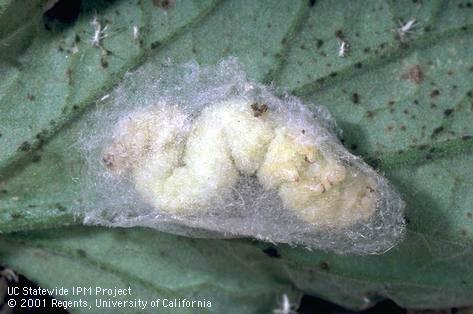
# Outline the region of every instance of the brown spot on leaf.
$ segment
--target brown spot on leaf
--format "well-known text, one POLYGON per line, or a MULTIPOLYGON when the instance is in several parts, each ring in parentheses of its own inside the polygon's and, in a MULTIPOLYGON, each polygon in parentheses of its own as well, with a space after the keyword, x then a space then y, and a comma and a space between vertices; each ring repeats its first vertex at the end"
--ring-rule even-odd
POLYGON ((424 74, 420 66, 421 65, 413 65, 408 68, 406 73, 405 73, 400 77, 403 79, 408 80, 416 84, 420 84, 423 80, 424 78, 424 74))
POLYGON ((174 6, 176 1, 174 0, 153 0, 154 5, 161 8, 162 9, 167 10, 173 7, 174 6))

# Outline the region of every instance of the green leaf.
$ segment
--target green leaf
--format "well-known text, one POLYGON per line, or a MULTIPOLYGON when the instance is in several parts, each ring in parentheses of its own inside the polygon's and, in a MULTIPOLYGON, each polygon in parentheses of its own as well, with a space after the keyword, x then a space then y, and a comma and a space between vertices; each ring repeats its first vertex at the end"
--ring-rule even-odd
MULTIPOLYGON (((50 288, 63 287, 69 289, 69 294, 57 298, 76 301, 81 300, 91 306, 92 312, 109 313, 124 312, 143 312, 133 308, 99 308, 95 300, 131 300, 140 299, 148 302, 144 312, 159 313, 257 313, 266 312, 277 305, 277 297, 287 293, 291 299, 300 299, 300 293, 291 286, 290 280, 283 275, 279 266, 257 248, 247 244, 213 240, 197 240, 161 233, 148 229, 135 228, 131 229, 72 228, 66 229, 54 229, 15 235, 0 240, 2 261, 15 266, 19 272, 26 273, 34 280, 50 288), (164 300, 189 299, 211 301, 211 306, 201 310, 194 308, 165 308, 164 300), (95 292, 96 287, 125 289, 131 286, 131 295, 123 297, 97 296, 95 292), (72 287, 92 287, 92 295, 72 295, 72 287), (152 308, 150 302, 160 298, 159 309, 152 308)), ((89 306, 76 308, 75 312, 91 313, 89 306)))
POLYGON ((471 247, 473 236, 473 139, 473 58, 473 8, 470 2, 449 1, 317 1, 312 5, 307 1, 179 1, 165 9, 145 0, 136 2, 83 1, 81 14, 75 23, 66 25, 43 19, 38 1, 27 14, 11 14, 23 1, 0 1, 0 200, 1 262, 14 268, 46 287, 58 285, 132 285, 144 296, 191 296, 198 292, 218 299, 215 306, 228 312, 270 312, 285 291, 296 301, 299 292, 317 295, 349 307, 361 308, 387 297, 406 307, 442 307, 470 305, 473 299, 473 254, 471 247), (75 143, 82 122, 100 98, 116 85, 127 71, 142 66, 157 73, 169 59, 178 64, 193 59, 203 64, 213 64, 227 56, 237 56, 245 66, 251 78, 285 88, 309 102, 327 105, 342 129, 345 146, 385 173, 401 193, 407 204, 408 236, 400 246, 381 256, 346 256, 279 245, 280 259, 266 257, 260 252, 267 244, 241 240, 205 240, 189 239, 137 228, 127 230, 74 227, 37 231, 27 230, 81 224, 69 211, 81 198, 79 185, 85 179, 81 170, 84 163, 75 143), (93 12, 110 22, 110 36, 101 41, 108 54, 91 45, 93 12), (396 32, 400 21, 406 22, 415 17, 418 25, 401 40, 396 32), (338 57, 339 40, 349 42, 350 50, 346 57, 338 57), (132 25, 140 26, 140 40, 133 40, 132 25), (48 263, 30 263, 39 256, 48 263))

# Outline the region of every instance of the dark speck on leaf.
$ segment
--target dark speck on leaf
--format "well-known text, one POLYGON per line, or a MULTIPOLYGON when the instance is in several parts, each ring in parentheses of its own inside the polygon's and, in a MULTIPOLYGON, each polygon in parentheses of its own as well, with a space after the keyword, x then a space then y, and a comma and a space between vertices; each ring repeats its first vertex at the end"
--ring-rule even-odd
POLYGON ((359 69, 362 68, 362 63, 361 62, 357 62, 356 64, 355 62, 355 68, 359 69))
POLYGON ((11 213, 11 218, 16 219, 21 218, 22 216, 22 214, 18 212, 15 212, 11 213))
POLYGON ((444 111, 444 115, 448 117, 449 116, 453 113, 453 109, 449 109, 451 108, 447 109, 444 111))
POLYGON ((442 126, 435 128, 432 133, 432 136, 435 136, 442 132, 444 129, 444 127, 442 126))
POLYGON ((156 42, 152 42, 151 45, 151 49, 155 49, 161 46, 161 42, 159 41, 154 41, 156 42))
POLYGON ((472 136, 470 135, 464 135, 463 137, 462 135, 462 140, 466 140, 464 141, 472 139, 472 136))
POLYGON ((268 248, 263 249, 263 252, 268 256, 274 258, 279 258, 281 257, 277 249, 273 246, 266 247, 268 248))
POLYGON ((62 211, 66 211, 66 207, 65 207, 61 204, 60 203, 56 203, 56 207, 58 210, 64 212, 62 211))
POLYGON ((100 61, 101 62, 101 66, 104 68, 107 68, 109 64, 105 57, 102 57, 100 61))
POLYGON ((381 164, 381 160, 379 158, 375 157, 369 157, 365 159, 366 162, 374 168, 377 169, 379 168, 381 164))
POLYGON ((44 128, 41 132, 37 133, 35 137, 39 140, 44 140, 44 139, 48 133, 49 132, 45 129, 44 128))
POLYGON ((340 39, 344 39, 344 35, 342 30, 340 29, 338 29, 337 31, 336 29, 335 36, 340 39))
POLYGON ((175 5, 175 0, 153 0, 154 5, 161 8, 162 9, 167 10, 171 8, 175 5))
POLYGON ((309 0, 309 6, 312 7, 316 4, 316 0, 309 0))
POLYGON ((28 94, 27 97, 29 101, 34 101, 35 100, 35 96, 31 94, 28 94))
POLYGON ((77 249, 77 254, 82 257, 86 257, 87 256, 86 251, 85 251, 82 249, 77 249))
POLYGON ((360 100, 360 98, 359 94, 355 92, 355 93, 352 94, 352 102, 356 104, 358 104, 360 100))
POLYGON ((431 93, 430 96, 431 98, 435 98, 436 96, 440 95, 440 91, 438 89, 434 89, 431 93))
POLYGON ((332 72, 328 75, 331 77, 336 77, 338 73, 336 72, 332 72))
POLYGON ((328 263, 326 262, 321 262, 319 265, 319 267, 323 270, 327 270, 328 272, 329 268, 330 268, 328 263))
POLYGON ((317 49, 319 49, 323 46, 324 42, 323 40, 319 39, 316 40, 316 45, 317 49))
POLYGON ((31 148, 31 144, 27 141, 23 142, 19 147, 19 150, 24 151, 29 151, 31 148))

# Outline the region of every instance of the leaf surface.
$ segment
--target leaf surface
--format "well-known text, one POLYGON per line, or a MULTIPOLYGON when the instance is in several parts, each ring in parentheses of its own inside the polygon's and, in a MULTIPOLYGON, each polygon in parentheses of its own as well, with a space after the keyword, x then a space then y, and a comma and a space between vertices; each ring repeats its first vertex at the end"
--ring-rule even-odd
POLYGON ((473 237, 473 140, 473 58, 473 10, 471 2, 451 1, 317 1, 313 4, 305 1, 179 1, 165 9, 154 4, 160 1, 84 1, 78 20, 67 25, 43 18, 40 2, 32 2, 29 14, 9 15, 22 1, 0 1, 0 196, 0 229, 4 234, 0 251, 3 263, 16 269, 48 288, 61 283, 90 285, 92 279, 101 284, 129 283, 145 296, 168 295, 191 296, 199 290, 210 296, 222 287, 222 299, 215 303, 237 313, 246 305, 246 312, 270 312, 284 291, 297 301, 298 291, 320 296, 345 306, 361 308, 387 297, 406 307, 442 307, 470 305, 473 299, 473 259, 471 245, 473 237), (401 193, 407 204, 408 236, 400 246, 381 256, 342 256, 279 245, 280 259, 269 258, 260 252, 267 244, 241 240, 227 241, 187 239, 144 229, 113 230, 85 227, 68 227, 43 231, 31 230, 81 224, 69 211, 82 197, 79 186, 84 181, 82 169, 84 162, 76 148, 76 138, 86 114, 101 104, 99 99, 113 89, 127 71, 140 67, 158 72, 170 61, 177 64, 193 59, 203 64, 213 64, 227 56, 236 56, 245 66, 251 78, 284 88, 311 103, 323 104, 329 108, 343 132, 344 145, 385 174, 401 193), (100 41, 107 52, 92 45, 94 11, 101 22, 109 24, 109 36, 100 41), (417 22, 415 28, 401 39, 396 30, 413 17, 417 22), (341 39, 350 44, 346 58, 337 56, 341 39), (175 269, 188 269, 192 284, 181 287, 185 275, 175 269), (28 260, 39 254, 49 263, 30 264, 28 260), (133 25, 139 26, 140 39, 133 39, 133 25), (220 263, 230 265, 229 270, 220 269, 220 263), (157 255, 159 250, 167 253, 166 259, 157 255), (236 256, 231 248, 244 252, 236 256), (71 274, 73 268, 84 275, 71 274), (223 287, 218 283, 224 277, 223 287))

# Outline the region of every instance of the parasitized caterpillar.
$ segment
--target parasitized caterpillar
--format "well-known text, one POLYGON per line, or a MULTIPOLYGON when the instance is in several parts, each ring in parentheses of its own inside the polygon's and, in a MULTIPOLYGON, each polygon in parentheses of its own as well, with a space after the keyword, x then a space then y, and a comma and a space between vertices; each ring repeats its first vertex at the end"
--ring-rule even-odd
POLYGON ((86 212, 86 222, 117 226, 143 225, 190 236, 234 237, 249 236, 270 241, 304 245, 309 248, 329 249, 341 253, 373 254, 383 252, 394 246, 402 237, 404 230, 403 211, 404 203, 386 180, 357 157, 349 153, 337 139, 335 123, 323 106, 311 106, 312 111, 298 99, 247 79, 246 74, 236 59, 227 59, 214 66, 202 67, 195 63, 166 68, 157 79, 144 69, 130 75, 125 82, 111 95, 108 107, 98 111, 91 119, 106 130, 86 136, 84 150, 90 165, 88 169, 94 185, 104 187, 103 199, 117 198, 112 202, 105 203, 96 210, 86 212))

